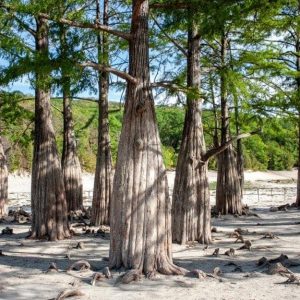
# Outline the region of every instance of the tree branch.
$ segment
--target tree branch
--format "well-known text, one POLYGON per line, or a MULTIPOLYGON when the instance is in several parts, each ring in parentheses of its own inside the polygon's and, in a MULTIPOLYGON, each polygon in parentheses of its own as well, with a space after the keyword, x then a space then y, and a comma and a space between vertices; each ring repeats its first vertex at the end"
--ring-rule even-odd
POLYGON ((225 143, 221 145, 218 147, 208 150, 202 157, 202 163, 203 163, 209 160, 210 158, 219 154, 226 150, 233 142, 239 140, 243 138, 246 138, 253 135, 258 133, 261 132, 261 129, 248 133, 244 133, 234 137, 230 139, 225 143))
POLYGON ((129 74, 113 68, 90 61, 89 61, 78 64, 81 67, 90 67, 96 70, 102 71, 109 72, 123 79, 132 83, 137 84, 137 79, 129 74))
POLYGON ((166 88, 172 90, 181 91, 185 92, 189 89, 186 87, 178 86, 177 84, 171 81, 160 81, 162 82, 157 82, 151 83, 151 88, 155 88, 159 87, 166 88))
POLYGON ((151 14, 151 18, 152 18, 154 22, 161 31, 166 38, 170 40, 170 43, 171 41, 180 52, 181 50, 181 52, 186 58, 188 54, 187 53, 186 49, 183 48, 178 42, 165 32, 165 31, 158 22, 155 17, 151 14))
POLYGON ((185 2, 176 2, 174 3, 156 3, 150 4, 150 8, 157 9, 185 9, 189 7, 189 4, 185 2))
POLYGON ((22 27, 24 29, 34 37, 36 37, 36 31, 29 27, 31 26, 28 25, 16 16, 15 15, 14 13, 14 19, 19 23, 20 27, 22 27))
POLYGON ((87 28, 91 29, 98 30, 117 36, 126 40, 130 40, 132 36, 128 33, 116 30, 108 26, 103 25, 98 23, 95 24, 87 22, 79 22, 71 20, 65 18, 61 18, 57 19, 52 17, 47 14, 43 13, 40 13, 37 15, 48 20, 56 22, 74 27, 81 28, 87 28))

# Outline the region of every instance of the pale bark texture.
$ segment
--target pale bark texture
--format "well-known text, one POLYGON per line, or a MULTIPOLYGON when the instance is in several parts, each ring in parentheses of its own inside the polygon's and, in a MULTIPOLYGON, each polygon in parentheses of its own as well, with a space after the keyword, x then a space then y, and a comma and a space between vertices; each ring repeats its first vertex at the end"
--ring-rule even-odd
MULTIPOLYGON (((298 169, 297 187, 296 204, 299 208, 300 206, 300 114, 299 112, 298 119, 299 117, 298 126, 298 169)), ((300 89, 299 92, 300 94, 300 89)), ((299 98, 300 100, 300 97, 299 98)))
POLYGON ((201 112, 202 108, 202 100, 199 93, 200 83, 200 62, 199 58, 200 48, 200 37, 195 26, 191 23, 188 35, 187 83, 189 87, 198 92, 198 95, 187 97, 187 105, 182 140, 177 164, 174 188, 173 192, 172 213, 172 225, 173 241, 183 244, 189 241, 196 241, 207 244, 211 243, 210 214, 210 198, 208 180, 208 172, 207 161, 203 162, 202 158, 206 151, 204 138, 201 112))
MULTIPOLYGON (((237 162, 235 152, 231 143, 225 150, 218 155, 218 168, 216 192, 216 210, 222 214, 241 214, 242 212, 241 190, 237 167, 237 162)), ((226 52, 228 45, 227 38, 223 35, 221 45, 221 51, 223 67, 221 71, 221 144, 225 144, 230 139, 229 118, 229 112, 227 94, 226 71, 226 52)))
MULTIPOLYGON (((94 226, 104 225, 109 225, 109 220, 110 204, 112 193, 112 161, 110 143, 110 141, 108 111, 109 74, 103 71, 99 73, 99 107, 98 130, 98 145, 96 169, 95 176, 92 209, 92 216, 91 221, 94 226)), ((107 65, 109 64, 108 53, 108 40, 106 32, 98 35, 98 55, 99 63, 107 65)), ((104 0, 103 19, 103 24, 108 26, 108 0, 104 0)), ((100 16, 99 1, 97 4, 97 20, 100 20, 100 16)))
MULTIPOLYGON (((61 81, 63 93, 63 140, 62 163, 62 168, 67 204, 68 212, 82 209, 83 205, 83 197, 82 172, 80 162, 77 153, 77 147, 75 134, 74 130, 72 110, 71 90, 70 75, 64 66, 61 71, 62 75, 61 81)), ((66 37, 67 33, 66 29, 64 25, 60 25, 60 33, 61 53, 62 59, 66 59, 68 56, 68 45, 66 37)))
MULTIPOLYGON (((244 165, 243 146, 242 139, 238 139, 237 142, 236 146, 236 150, 237 170, 240 183, 241 198, 243 198, 244 177, 244 165)), ((239 136, 240 134, 240 124, 239 111, 239 107, 238 109, 239 104, 237 99, 235 99, 235 122, 236 132, 236 136, 239 136)))
POLYGON ((68 211, 72 211, 82 209, 83 203, 83 197, 82 174, 81 167, 79 159, 77 155, 77 151, 76 140, 73 125, 73 121, 70 95, 67 88, 64 88, 63 95, 63 109, 64 131, 63 145, 62 160, 62 169, 64 181, 65 189, 68 211))
MULTIPOLYGON (((83 197, 82 174, 80 162, 77 153, 77 147, 75 134, 74 130, 72 110, 71 89, 71 79, 67 69, 63 65, 61 72, 61 82, 63 94, 63 139, 62 162, 62 168, 67 204, 68 212, 82 209, 83 205, 83 197)), ((61 58, 64 59, 68 59, 69 53, 67 39, 67 31, 64 25, 60 24, 60 36, 61 58)))
POLYGON ((125 267, 127 269, 136 269, 151 277, 156 271, 166 274, 182 274, 184 270, 174 265, 172 259, 171 212, 171 203, 168 193, 168 186, 166 172, 163 162, 161 150, 161 145, 156 122, 153 97, 150 89, 149 68, 148 24, 149 6, 148 0, 132 0, 133 6, 131 30, 132 37, 129 43, 129 73, 137 79, 137 84, 128 82, 122 130, 120 138, 113 188, 113 193, 111 205, 111 216, 110 267, 115 268, 125 267))
MULTIPOLYGON (((300 31, 297 31, 296 45, 295 49, 298 54, 296 58, 296 66, 298 74, 296 81, 297 104, 298 122, 298 171, 297 190, 296 203, 299 208, 300 206, 300 74, 300 55, 299 57, 300 49, 300 31)), ((298 18, 300 14, 300 0, 298 2, 298 18)))
POLYGON ((1 135, 0 137, 0 219, 7 214, 7 206, 6 208, 8 197, 8 170, 6 157, 2 140, 1 135))
MULTIPOLYGON (((67 206, 62 171, 56 144, 54 129, 52 123, 50 100, 50 86, 48 80, 49 73, 39 71, 36 75, 35 108, 35 121, 34 148, 32 170, 32 180, 31 199, 32 217, 31 238, 39 238, 37 239, 47 238, 50 240, 60 240, 70 236, 67 217, 67 206)), ((40 56, 46 58, 48 54, 48 26, 46 20, 42 18, 37 18, 36 50, 40 56)))

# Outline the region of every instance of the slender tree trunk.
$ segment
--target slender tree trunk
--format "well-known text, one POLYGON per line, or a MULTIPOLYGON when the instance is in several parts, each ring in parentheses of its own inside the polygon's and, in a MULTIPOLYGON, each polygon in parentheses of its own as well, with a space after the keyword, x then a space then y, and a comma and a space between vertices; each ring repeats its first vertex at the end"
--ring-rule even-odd
MULTIPOLYGON (((298 75, 296 79, 297 91, 297 96, 298 104, 297 108, 298 112, 298 175, 297 188, 297 192, 296 203, 299 208, 300 206, 300 75, 298 75)), ((296 63, 298 74, 300 74, 300 32, 298 32, 297 37, 296 45, 296 49, 295 49, 297 54, 296 61, 296 63)), ((300 13, 300 0, 299 2, 299 15, 300 13)))
POLYGON ((111 205, 111 217, 110 266, 115 268, 124 267, 128 269, 137 269, 143 272, 148 276, 152 276, 156 271, 166 274, 181 274, 185 271, 174 265, 172 261, 171 210, 171 203, 168 192, 168 186, 166 172, 163 162, 160 142, 154 108, 154 102, 150 87, 149 64, 148 26, 149 6, 148 0, 132 0, 133 6, 131 29, 131 36, 129 48, 129 73, 137 79, 137 84, 128 82, 124 115, 113 186, 113 195, 111 205))
MULTIPOLYGON (((62 78, 63 100, 63 140, 62 163, 62 169, 64 181, 66 196, 68 211, 72 211, 82 209, 83 205, 83 198, 82 175, 81 167, 77 152, 76 138, 74 132, 72 111, 71 90, 70 77, 65 67, 62 67, 62 78)), ((60 25, 60 42, 62 59, 66 59, 68 56, 68 44, 66 38, 66 29, 64 25, 60 25)))
MULTIPOLYGON (((237 166, 237 170, 240 183, 241 198, 243 197, 244 177, 244 165, 243 148, 242 139, 238 139, 237 142, 236 154, 237 166)), ((236 98, 235 103, 235 119, 236 135, 237 137, 240 133, 240 129, 239 112, 238 101, 236 98)))
MULTIPOLYGON (((239 178, 237 170, 237 165, 236 158, 232 144, 221 153, 218 156, 218 172, 217 176, 216 199, 216 204, 217 210, 223 214, 242 214, 241 190, 239 178)), ((226 62, 227 38, 223 36, 221 46, 222 67, 221 74, 221 144, 225 143, 230 139, 229 118, 229 112, 227 98, 226 67, 226 62)))
MULTIPOLYGON (((296 204, 299 208, 300 206, 300 112, 299 110, 298 117, 298 172, 297 187, 296 204)), ((300 89, 299 92, 300 94, 300 89)), ((299 98, 300 100, 300 97, 299 98)))
POLYGON ((210 207, 207 162, 202 163, 202 157, 206 150, 205 145, 201 113, 202 105, 202 101, 199 94, 200 82, 200 62, 199 58, 200 48, 200 37, 195 25, 191 23, 188 35, 187 86, 196 90, 198 95, 194 96, 189 95, 187 99, 187 107, 181 146, 176 171, 175 181, 172 206, 173 210, 172 219, 172 225, 173 241, 184 244, 188 241, 197 241, 207 244, 211 242, 210 215, 210 207))
POLYGON ((213 83, 213 79, 210 73, 209 78, 209 82, 211 91, 212 99, 213 110, 214 118, 214 125, 213 142, 214 148, 218 148, 220 146, 219 141, 219 137, 218 130, 219 126, 218 113, 217 107, 215 99, 214 87, 213 83))
MULTIPOLYGON (((32 227, 31 238, 47 238, 51 240, 59 240, 70 236, 67 217, 67 206, 62 171, 56 144, 54 129, 52 123, 52 119, 50 103, 50 93, 49 74, 39 71, 36 75, 35 110, 35 123, 34 146, 32 173, 31 205, 32 209, 32 227)), ((37 20, 36 50, 40 57, 47 59, 48 53, 48 28, 47 21, 40 17, 37 20)))
MULTIPOLYGON (((109 225, 109 218, 110 204, 112 193, 112 163, 110 141, 108 111, 109 74, 106 72, 99 72, 99 82, 98 86, 99 90, 99 107, 98 130, 98 145, 97 160, 95 176, 92 209, 92 224, 97 226, 102 225, 109 225)), ((108 39, 106 33, 102 33, 102 43, 100 32, 97 37, 98 41, 98 59, 101 64, 109 65, 108 48, 108 39)), ((103 19, 103 25, 108 25, 108 0, 104 0, 103 19)), ((97 1, 97 21, 100 21, 100 9, 99 1, 97 1)))
POLYGON ((2 140, 1 135, 0 137, 0 219, 7 214, 7 206, 6 208, 8 197, 8 170, 6 157, 2 140))
POLYGON ((76 146, 76 140, 73 125, 73 121, 71 104, 69 78, 63 76, 63 112, 64 132, 63 141, 62 164, 62 169, 64 181, 66 196, 68 211, 72 211, 82 209, 83 203, 83 197, 82 176, 81 167, 79 159, 77 155, 76 146))

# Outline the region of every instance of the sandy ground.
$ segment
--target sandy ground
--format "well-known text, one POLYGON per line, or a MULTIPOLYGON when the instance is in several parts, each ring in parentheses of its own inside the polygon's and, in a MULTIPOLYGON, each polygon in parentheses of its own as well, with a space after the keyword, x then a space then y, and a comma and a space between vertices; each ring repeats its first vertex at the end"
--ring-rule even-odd
MULTIPOLYGON (((245 171, 245 181, 251 182, 255 182, 257 186, 295 186, 297 178, 297 170, 290 171, 268 171, 264 172, 260 171, 245 171)), ((31 178, 29 174, 24 173, 22 174, 18 173, 14 173, 9 175, 8 184, 8 192, 11 193, 22 192, 26 193, 30 192, 31 186, 31 178)), ((94 175, 89 173, 83 173, 83 191, 90 191, 93 189, 94 181, 94 175)), ((175 171, 167 171, 169 187, 170 185, 171 189, 174 183, 175 175, 175 171)), ((209 171, 209 181, 212 183, 217 181, 217 175, 216 171, 209 171)))
MULTIPOLYGON (((122 271, 113 273, 113 279, 98 282, 94 287, 90 283, 94 271, 99 271, 106 266, 109 246, 109 241, 98 236, 82 234, 71 239, 54 243, 43 241, 34 241, 24 239, 29 229, 29 225, 12 225, 15 234, 8 236, 0 236, 0 248, 6 256, 0 256, 0 299, 20 300, 31 299, 54 299, 61 290, 72 288, 78 288, 86 295, 79 299, 229 299, 245 299, 249 300, 266 299, 299 299, 300 286, 291 284, 283 284, 286 278, 276 275, 266 275, 266 269, 256 266, 257 260, 263 256, 273 259, 283 253, 296 262, 300 262, 299 250, 300 246, 300 229, 299 225, 300 211, 292 209, 287 212, 278 212, 272 213, 266 210, 257 210, 259 217, 244 217, 236 218, 228 216, 212 220, 218 231, 213 234, 214 242, 205 251, 203 245, 197 244, 190 247, 178 245, 173 245, 174 263, 191 270, 197 268, 210 273, 216 266, 222 270, 221 280, 210 278, 202 280, 180 276, 165 276, 161 275, 156 279, 151 281, 144 278, 138 282, 127 285, 115 283, 122 271), (253 251, 243 250, 238 250, 233 258, 222 254, 230 248, 236 249, 242 245, 234 243, 235 239, 227 237, 229 233, 238 227, 249 230, 250 234, 243 236, 253 242, 253 251), (74 271, 65 272, 69 264, 80 259, 85 259, 89 261, 93 271, 78 272, 74 271), (49 273, 45 272, 51 262, 56 262, 60 272, 49 273), (262 239, 265 231, 270 231, 277 235, 279 239, 262 239), (73 249, 80 240, 84 243, 85 249, 73 249), (221 248, 219 257, 211 256, 216 247, 221 248), (235 266, 227 264, 232 261, 242 269, 235 271, 235 266), (70 253, 71 261, 66 258, 66 253, 70 253)), ((299 275, 300 267, 296 266, 289 269, 299 275)), ((0 223, 0 231, 7 225, 0 223)))
MULTIPOLYGON (((287 279, 278 275, 267 275, 264 268, 257 267, 256 262, 260 257, 274 258, 283 253, 295 261, 300 263, 300 211, 293 209, 286 212, 270 212, 268 208, 273 205, 279 205, 285 202, 281 196, 271 201, 262 195, 259 202, 251 202, 251 206, 260 217, 236 217, 227 216, 211 220, 218 232, 213 234, 214 242, 205 251, 203 245, 197 244, 190 246, 173 245, 173 255, 175 263, 190 270, 197 268, 207 272, 212 272, 215 267, 220 267, 223 273, 220 280, 209 278, 202 280, 180 276, 165 276, 161 275, 155 280, 148 280, 144 278, 138 282, 127 285, 119 284, 115 281, 122 272, 113 272, 114 278, 100 282, 92 287, 90 283, 93 273, 100 270, 107 265, 107 261, 109 246, 109 240, 90 234, 85 234, 79 230, 80 235, 68 240, 53 243, 45 241, 35 241, 25 239, 31 224, 0 224, 0 231, 8 225, 14 230, 14 235, 0 235, 0 248, 5 256, 0 256, 0 299, 11 300, 40 299, 55 299, 59 292, 65 289, 74 288, 79 289, 86 295, 78 299, 208 299, 245 299, 249 300, 266 299, 300 299, 300 286, 291 284, 281 284, 287 279), (244 237, 252 241, 253 245, 252 251, 238 250, 233 258, 222 254, 230 248, 238 249, 242 244, 234 243, 235 239, 229 238, 228 234, 238 227, 247 229, 252 233, 244 237), (92 267, 92 271, 80 272, 73 271, 65 272, 69 265, 80 259, 85 259, 89 261, 92 267), (59 273, 45 273, 50 262, 55 262, 59 269, 59 273), (277 235, 279 239, 262 239, 264 232, 271 232, 277 235), (217 257, 211 255, 215 248, 220 248, 221 255, 217 257), (80 240, 84 243, 85 249, 78 249, 74 248, 80 240), (242 268, 234 272, 235 266, 227 265, 231 261, 242 268), (70 260, 65 256, 70 253, 70 260)), ((258 186, 296 187, 296 171, 292 172, 246 172, 246 180, 258 186)), ((9 182, 9 192, 30 192, 30 176, 10 175, 9 182)), ((88 190, 93 188, 93 176, 89 174, 84 174, 84 189, 88 190)), ((171 188, 175 173, 169 171, 168 175, 171 188)), ((300 276, 300 266, 289 268, 300 276)), ((210 172, 210 181, 216 180, 216 172, 210 172)))

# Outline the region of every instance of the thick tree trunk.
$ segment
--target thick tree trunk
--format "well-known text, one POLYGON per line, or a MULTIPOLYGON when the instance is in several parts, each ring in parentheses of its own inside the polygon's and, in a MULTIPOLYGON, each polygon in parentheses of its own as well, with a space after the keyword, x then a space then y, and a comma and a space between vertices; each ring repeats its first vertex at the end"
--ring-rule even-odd
MULTIPOLYGON (((109 73, 105 72, 99 72, 99 107, 98 130, 98 145, 97 160, 95 176, 92 209, 92 224, 97 226, 102 225, 109 225, 109 218, 110 204, 112 192, 112 164, 109 129, 108 108, 109 73)), ((101 40, 101 35, 98 33, 98 57, 99 63, 107 65, 109 64, 108 51, 108 42, 107 33, 102 33, 102 43, 101 40)), ((108 25, 108 0, 104 0, 103 21, 103 25, 108 25)), ((97 2, 97 20, 100 20, 100 15, 99 2, 97 2)))
POLYGON ((155 115, 153 98, 149 84, 149 64, 148 25, 149 5, 148 0, 133 0, 133 8, 131 30, 132 37, 130 41, 129 52, 129 73, 137 79, 137 84, 128 83, 124 115, 113 186, 113 194, 111 206, 111 219, 110 266, 114 268, 124 267, 128 269, 138 269, 150 277, 156 271, 166 274, 180 274, 185 271, 174 265, 172 261, 171 208, 171 203, 168 193, 168 188, 166 172, 162 158, 161 147, 155 115))
MULTIPOLYGON (((232 144, 218 155, 218 172, 217 176, 216 199, 216 207, 219 212, 223 214, 241 214, 242 212, 241 191, 240 182, 237 169, 237 163, 236 158, 232 144)), ((223 35, 222 40, 221 54, 222 58, 223 68, 221 71, 221 144, 225 144, 230 139, 229 118, 229 112, 227 100, 227 91, 226 76, 225 72, 226 68, 226 60, 227 38, 223 35)))
POLYGON ((62 169, 64 181, 66 196, 68 211, 72 211, 82 209, 83 203, 83 195, 82 176, 81 167, 79 159, 77 155, 76 146, 76 142, 73 125, 71 102, 69 90, 66 86, 64 86, 63 95, 63 108, 64 130, 63 144, 62 161, 62 169))
MULTIPOLYGON (((49 76, 43 72, 36 75, 35 114, 35 123, 34 146, 32 173, 31 205, 32 209, 32 229, 31 238, 47 238, 51 240, 59 240, 70 236, 67 217, 67 206, 62 171, 56 144, 54 129, 52 124, 52 120, 50 102, 50 95, 49 76)), ((37 18, 37 28, 36 49, 40 56, 46 58, 48 54, 48 26, 46 20, 42 18, 37 18)))
MULTIPOLYGON (((188 241, 197 241, 207 244, 211 242, 210 215, 210 207, 207 162, 202 163, 202 157, 206 150, 203 133, 202 116, 201 118, 202 101, 199 95, 195 97, 188 96, 187 101, 187 107, 181 146, 176 171, 172 208, 173 208, 172 221, 172 225, 173 241, 184 244, 188 241)), ((191 23, 188 36, 187 86, 199 92, 200 82, 200 62, 199 57, 200 49, 200 37, 195 26, 191 23)))
POLYGON ((8 197, 8 170, 6 157, 3 145, 1 135, 0 137, 0 219, 7 214, 7 206, 6 208, 8 197))

